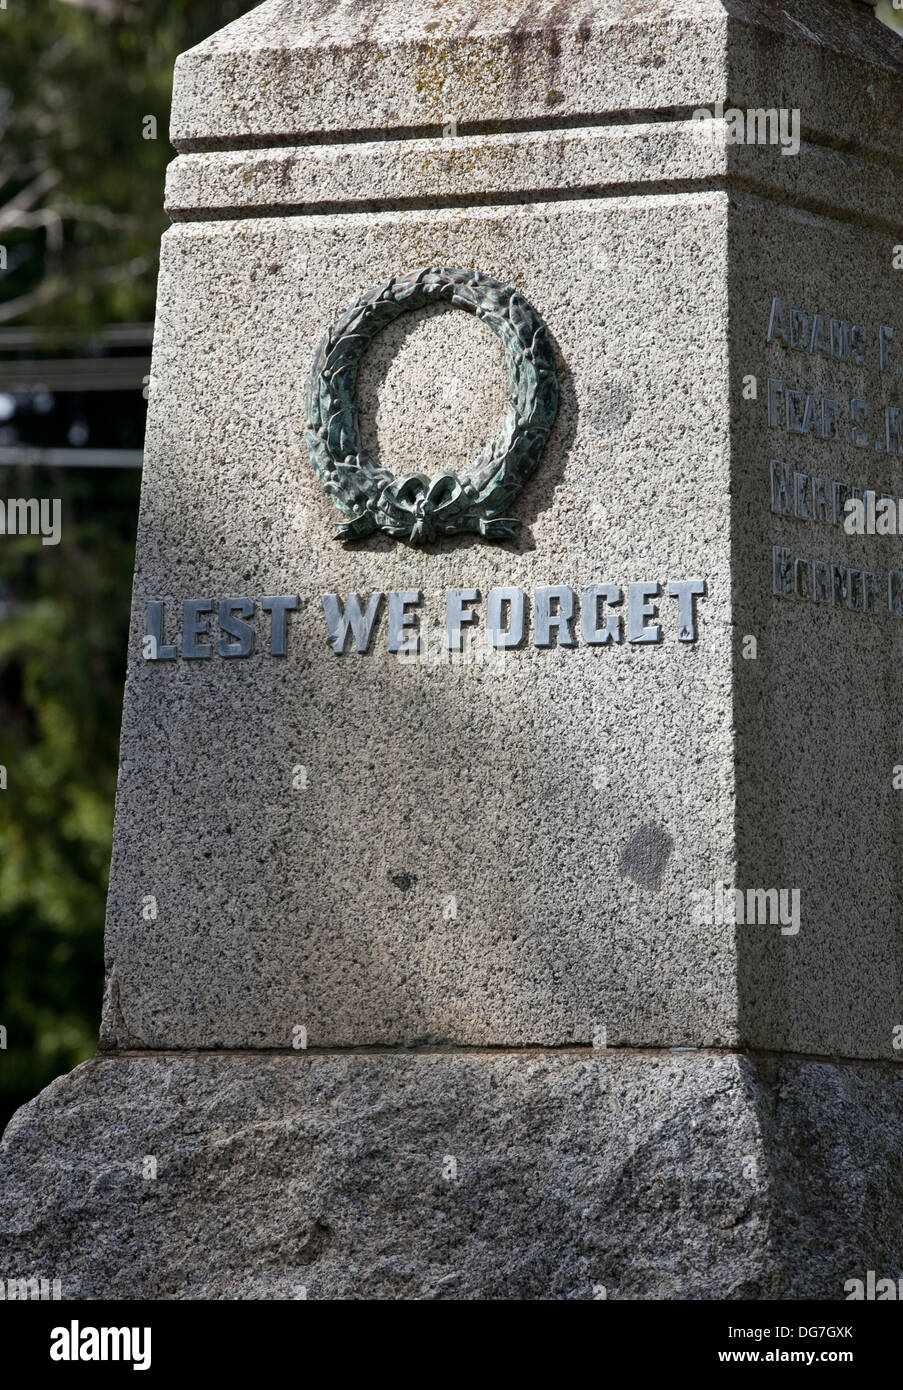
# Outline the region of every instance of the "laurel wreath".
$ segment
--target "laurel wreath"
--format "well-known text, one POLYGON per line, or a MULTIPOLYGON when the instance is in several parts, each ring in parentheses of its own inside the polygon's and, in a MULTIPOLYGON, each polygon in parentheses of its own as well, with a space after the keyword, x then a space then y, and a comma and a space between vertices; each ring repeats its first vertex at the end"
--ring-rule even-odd
POLYGON ((443 533, 476 532, 489 539, 508 539, 515 531, 517 520, 503 514, 536 467, 558 409, 558 379, 548 333, 539 315, 518 292, 479 272, 433 267, 397 277, 362 294, 330 329, 317 350, 306 391, 307 425, 305 436, 313 466, 339 511, 350 520, 336 531, 335 539, 360 540, 380 530, 415 543, 431 542, 443 533), (444 302, 478 316, 498 335, 504 346, 510 386, 510 406, 497 437, 462 476, 447 471, 432 479, 423 472, 396 477, 361 447, 356 397, 358 366, 373 337, 403 313, 444 302))

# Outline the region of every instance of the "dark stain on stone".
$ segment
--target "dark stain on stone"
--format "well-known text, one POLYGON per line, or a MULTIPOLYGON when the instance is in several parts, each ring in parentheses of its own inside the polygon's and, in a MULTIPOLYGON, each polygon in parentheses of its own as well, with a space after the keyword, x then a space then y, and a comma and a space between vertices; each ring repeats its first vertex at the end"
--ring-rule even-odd
POLYGON ((512 69, 513 85, 519 86, 523 78, 528 76, 525 59, 529 46, 540 46, 546 50, 546 80, 549 87, 555 90, 560 69, 562 48, 560 34, 573 31, 572 0, 556 0, 549 9, 534 0, 508 29, 507 38, 512 69))
POLYGON ((406 893, 410 891, 416 884, 417 880, 416 876, 411 875, 404 873, 390 875, 390 880, 401 892, 406 893))
POLYGON ((673 847, 673 837, 653 821, 640 827, 621 850, 620 863, 622 870, 638 884, 654 892, 658 891, 664 869, 673 847))
POLYGON ((114 964, 109 967, 101 1024, 101 1032, 98 1050, 102 1052, 114 1052, 119 1049, 144 1048, 148 1045, 143 1038, 133 1033, 127 1023, 121 1004, 119 978, 114 964))
POLYGON ((318 1219, 306 1234, 307 1238, 304 1243, 298 1250, 295 1257, 299 1265, 309 1265, 319 1259, 330 1242, 332 1231, 328 1224, 318 1219))

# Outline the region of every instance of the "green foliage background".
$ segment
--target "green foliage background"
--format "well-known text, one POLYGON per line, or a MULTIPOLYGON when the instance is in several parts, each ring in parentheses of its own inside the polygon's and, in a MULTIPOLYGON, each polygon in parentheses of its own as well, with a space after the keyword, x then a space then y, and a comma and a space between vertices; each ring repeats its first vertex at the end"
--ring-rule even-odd
POLYGON ((9 0, 0 14, 0 179, 0 207, 41 180, 49 186, 34 210, 47 216, 47 225, 12 228, 0 237, 8 252, 8 269, 0 281, 0 321, 43 325, 50 340, 56 327, 92 329, 103 323, 152 319, 159 239, 167 223, 162 207, 163 170, 173 153, 167 139, 173 65, 177 55, 253 6, 239 0, 9 0), (157 139, 144 138, 146 116, 156 119, 157 139))
POLYGON ((44 547, 39 536, 4 536, 0 542, 0 599, 7 607, 0 624, 0 762, 7 768, 7 787, 0 797, 0 1020, 7 1030, 7 1050, 0 1052, 0 1118, 52 1079, 95 1051, 102 987, 102 933, 110 847, 139 476, 138 470, 109 470, 100 483, 99 470, 32 470, 26 467, 4 470, 5 497, 61 497, 64 503, 61 544, 44 547))
POLYGON ((891 27, 898 30, 903 29, 903 8, 895 8, 892 0, 880 0, 876 10, 879 19, 891 27))
MULTIPOLYGON (((0 536, 0 762, 7 770, 7 789, 0 792, 0 1025, 7 1029, 7 1048, 0 1051, 0 1130, 15 1107, 95 1050, 103 983, 102 942, 140 477, 138 470, 38 469, 24 466, 0 469, 0 497, 59 497, 64 502, 61 544, 43 547, 39 537, 0 536)), ((19 226, 0 225, 0 242, 7 247, 7 271, 0 273, 0 324, 37 326, 50 350, 58 327, 91 333, 108 322, 152 320, 159 239, 167 223, 162 210, 164 169, 173 155, 167 136, 174 57, 252 6, 239 0, 147 0, 129 5, 113 0, 9 0, 0 14, 0 218, 24 193, 29 217, 19 226), (158 139, 143 139, 146 115, 156 116, 158 139)))

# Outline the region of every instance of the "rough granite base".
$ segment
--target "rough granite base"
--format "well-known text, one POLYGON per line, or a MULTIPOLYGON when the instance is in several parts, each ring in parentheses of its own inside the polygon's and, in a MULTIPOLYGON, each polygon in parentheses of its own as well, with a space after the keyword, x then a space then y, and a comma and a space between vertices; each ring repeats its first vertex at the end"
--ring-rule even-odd
POLYGON ((871 1268, 892 1279, 903 1275, 903 1172, 898 1161, 903 1119, 903 1071, 890 1065, 709 1053, 534 1052, 163 1055, 92 1060, 55 1082, 14 1116, 0 1146, 0 1273, 61 1279, 63 1299, 700 1299, 844 1299, 843 1283, 871 1268))

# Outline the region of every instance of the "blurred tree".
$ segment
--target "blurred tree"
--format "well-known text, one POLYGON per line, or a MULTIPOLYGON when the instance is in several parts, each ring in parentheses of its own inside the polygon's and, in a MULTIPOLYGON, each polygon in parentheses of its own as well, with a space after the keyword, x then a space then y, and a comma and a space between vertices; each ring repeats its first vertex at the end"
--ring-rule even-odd
POLYGON ((43 324, 51 338, 54 326, 94 328, 113 321, 137 321, 152 317, 159 238, 167 223, 162 210, 163 174, 172 152, 167 140, 172 69, 176 55, 253 6, 238 0, 10 0, 0 15, 0 242, 6 251, 6 271, 0 271, 0 323, 43 324))
POLYGON ((118 742, 140 472, 113 469, 102 476, 90 470, 21 469, 4 469, 5 497, 57 497, 64 503, 60 544, 46 547, 37 536, 3 536, 0 548, 0 763, 6 769, 6 789, 0 792, 0 1023, 7 1029, 6 1050, 0 1053, 0 1120, 55 1076, 94 1052, 102 990, 102 935, 116 777, 118 742))
MULTIPOLYGON (((95 1050, 103 981, 102 939, 140 475, 137 470, 58 470, 22 467, 0 469, 0 497, 56 497, 63 500, 62 543, 44 547, 39 537, 0 536, 0 768, 0 903, 0 1026, 6 1030, 6 1048, 0 1051, 0 1130, 14 1107, 95 1050)), ((167 223, 162 208, 172 68, 176 55, 253 6, 240 0, 7 0, 0 22, 0 324, 36 326, 52 346, 56 328, 81 329, 86 337, 107 323, 148 319, 153 313, 159 238, 167 223)))

